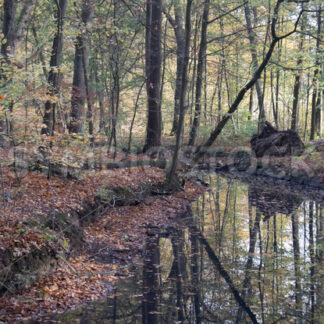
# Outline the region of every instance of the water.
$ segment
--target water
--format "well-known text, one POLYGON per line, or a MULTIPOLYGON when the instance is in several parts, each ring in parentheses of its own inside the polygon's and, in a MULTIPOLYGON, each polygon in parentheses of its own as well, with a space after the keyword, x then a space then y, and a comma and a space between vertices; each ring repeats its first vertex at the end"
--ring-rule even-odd
POLYGON ((215 174, 205 178, 210 184, 210 189, 193 204, 186 214, 181 216, 171 228, 148 234, 143 260, 131 269, 132 276, 121 281, 112 296, 59 316, 59 322, 67 323, 206 323, 324 323, 324 252, 324 204, 321 195, 317 192, 303 193, 297 188, 290 189, 280 185, 267 186, 264 182, 245 183, 215 174))

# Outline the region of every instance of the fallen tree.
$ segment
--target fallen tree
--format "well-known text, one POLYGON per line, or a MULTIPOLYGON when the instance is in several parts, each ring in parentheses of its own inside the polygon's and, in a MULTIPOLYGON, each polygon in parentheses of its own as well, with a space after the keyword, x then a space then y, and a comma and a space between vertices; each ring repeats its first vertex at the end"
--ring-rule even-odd
POLYGON ((303 152, 305 147, 299 136, 295 131, 291 130, 283 131, 279 131, 272 126, 269 122, 266 122, 263 130, 260 134, 256 134, 252 136, 250 143, 252 149, 257 157, 262 157, 266 155, 271 156, 281 156, 279 157, 290 155, 301 155, 303 152))
MULTIPOLYGON (((300 11, 294 26, 293 30, 281 36, 278 36, 276 30, 276 25, 278 21, 280 5, 287 0, 278 0, 275 6, 273 16, 271 23, 271 32, 272 40, 269 46, 269 48, 262 62, 258 67, 254 73, 251 79, 239 92, 236 98, 232 104, 228 111, 217 125, 207 140, 196 152, 193 159, 195 163, 199 162, 217 138, 230 118, 238 108, 245 95, 255 84, 268 64, 275 48, 278 42, 296 32, 298 24, 302 15, 304 11, 303 9, 300 11)), ((288 1, 286 2, 294 2, 298 3, 300 1, 288 1)))

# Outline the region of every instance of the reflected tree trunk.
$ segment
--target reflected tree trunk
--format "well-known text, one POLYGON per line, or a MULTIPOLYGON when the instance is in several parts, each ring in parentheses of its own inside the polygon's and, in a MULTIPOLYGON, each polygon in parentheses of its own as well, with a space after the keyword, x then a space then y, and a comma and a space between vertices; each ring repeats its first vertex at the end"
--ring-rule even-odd
POLYGON ((146 244, 143 271, 143 289, 142 312, 142 324, 153 324, 158 323, 158 318, 157 314, 158 308, 158 291, 159 287, 158 272, 158 265, 160 264, 159 247, 159 239, 157 235, 152 237, 148 237, 146 244))
POLYGON ((190 232, 191 250, 191 265, 192 281, 193 291, 194 297, 193 295, 194 305, 196 323, 199 324, 201 323, 201 315, 200 308, 201 302, 200 291, 199 276, 198 272, 199 272, 198 258, 199 252, 197 235, 194 233, 190 232))
POLYGON ((324 276, 323 272, 324 266, 324 203, 318 205, 319 212, 317 225, 316 246, 316 265, 313 272, 319 274, 315 291, 316 295, 315 301, 316 305, 315 306, 315 317, 319 324, 320 323, 324 322, 324 276))
POLYGON ((314 317, 315 297, 315 292, 314 277, 315 263, 314 242, 314 214, 313 201, 309 202, 309 252, 311 265, 310 268, 310 293, 311 313, 311 318, 310 322, 314 324, 314 317))
POLYGON ((178 315, 178 321, 183 322, 185 318, 184 305, 185 305, 184 290, 184 283, 186 283, 188 278, 186 267, 187 265, 186 257, 184 251, 184 244, 185 240, 184 236, 184 232, 180 230, 177 230, 171 239, 173 251, 174 259, 174 271, 176 282, 177 305, 178 315))
POLYGON ((197 228, 197 227, 191 224, 190 229, 191 233, 196 233, 197 236, 200 242, 204 247, 210 260, 214 265, 217 270, 226 282, 228 285, 236 301, 239 305, 241 307, 246 311, 251 320, 253 324, 258 323, 255 315, 240 294, 238 290, 234 284, 229 274, 225 269, 219 259, 216 255, 203 235, 197 228))
MULTIPOLYGON (((258 211, 257 211, 253 227, 250 232, 250 237, 249 248, 248 257, 245 268, 245 277, 242 286, 243 291, 242 292, 242 299, 243 297, 244 299, 247 294, 247 289, 249 288, 251 279, 251 270, 253 265, 253 261, 255 250, 256 243, 257 239, 257 235, 259 230, 261 215, 262 214, 258 211)), ((236 321, 235 323, 238 324, 242 323, 243 319, 244 311, 243 307, 240 307, 237 314, 236 321)))
POLYGON ((292 227, 293 251, 294 256, 294 260, 295 282, 295 289, 296 289, 295 293, 296 309, 300 311, 301 299, 301 284, 300 280, 301 275, 300 268, 300 256, 299 235, 299 231, 298 216, 295 212, 291 215, 292 227))

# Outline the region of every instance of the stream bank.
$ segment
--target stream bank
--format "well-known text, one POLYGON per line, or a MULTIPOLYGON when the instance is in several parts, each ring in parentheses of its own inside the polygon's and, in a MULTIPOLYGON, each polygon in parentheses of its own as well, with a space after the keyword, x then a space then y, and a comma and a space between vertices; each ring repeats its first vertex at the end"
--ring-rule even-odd
MULTIPOLYGON (((71 200, 69 209, 53 212, 45 208, 43 217, 36 217, 39 222, 35 223, 35 212, 33 208, 29 217, 25 216, 15 224, 17 235, 4 251, 3 255, 14 249, 19 242, 21 248, 17 250, 20 254, 7 259, 2 270, 4 284, 0 304, 0 319, 5 322, 26 320, 30 318, 35 319, 49 312, 59 312, 96 299, 110 291, 118 277, 128 275, 125 266, 131 263, 141 254, 146 234, 163 225, 167 225, 179 211, 185 210, 192 200, 204 191, 205 187, 194 181, 188 181, 181 191, 161 191, 161 184, 164 180, 164 173, 161 169, 146 167, 136 167, 123 170, 111 170, 86 176, 78 185, 88 185, 81 201, 71 200), (36 256, 42 243, 46 249, 44 255, 36 256), (28 250, 23 246, 28 237, 30 245, 28 250), (25 262, 22 267, 20 259, 25 262)), ((70 198, 65 188, 73 183, 73 191, 77 189, 75 180, 60 180, 53 178, 48 182, 48 188, 62 188, 58 194, 52 192, 54 201, 70 198)))

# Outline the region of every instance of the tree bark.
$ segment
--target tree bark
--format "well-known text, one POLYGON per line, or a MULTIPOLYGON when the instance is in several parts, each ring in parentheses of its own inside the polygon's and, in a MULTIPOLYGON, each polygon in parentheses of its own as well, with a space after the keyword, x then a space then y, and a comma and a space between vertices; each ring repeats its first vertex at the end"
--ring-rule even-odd
POLYGON ((1 49, 1 54, 7 59, 8 59, 8 55, 14 55, 17 35, 16 22, 17 1, 15 0, 5 0, 3 4, 4 11, 3 24, 3 29, 2 31, 4 35, 4 39, 6 39, 6 42, 2 42, 1 49))
POLYGON ((197 76, 196 83, 195 109, 194 117, 192 126, 190 134, 189 145, 193 146, 195 143, 200 122, 201 108, 202 85, 203 81, 203 72, 205 64, 206 59, 207 39, 207 32, 209 11, 210 0, 205 0, 202 20, 201 35, 200 46, 198 56, 197 76))
POLYGON ((180 98, 182 79, 182 70, 184 55, 185 38, 184 34, 183 21, 182 7, 181 7, 180 3, 176 3, 174 10, 175 14, 175 18, 173 20, 169 14, 166 14, 167 18, 174 29, 176 40, 176 55, 177 59, 176 76, 175 88, 174 99, 174 111, 173 122, 172 126, 171 135, 175 134, 178 126, 179 118, 179 112, 180 98))
POLYGON ((147 15, 151 16, 147 23, 150 26, 146 26, 148 35, 146 39, 148 43, 146 43, 146 76, 147 82, 146 84, 148 100, 148 114, 147 129, 146 142, 144 148, 145 151, 152 147, 161 145, 161 117, 160 104, 161 62, 161 37, 162 5, 162 0, 147 0, 147 5, 148 9, 147 15))
MULTIPOLYGON (((11 63, 9 56, 14 55, 15 49, 15 41, 17 37, 16 20, 17 0, 5 0, 3 4, 4 15, 3 16, 3 25, 2 32, 4 36, 4 41, 2 41, 1 50, 2 57, 1 60, 1 65, 6 65, 11 63)), ((7 115, 5 112, 5 119, 0 119, 0 133, 10 133, 10 121, 8 121, 7 115)), ((0 79, 1 81, 1 88, 6 87, 7 84, 10 83, 11 78, 1 71, 0 79)), ((10 102, 7 108, 11 113, 13 109, 13 102, 10 102)), ((5 145, 6 139, 1 135, 0 141, 2 145, 5 145)))
MULTIPOLYGON (((293 94, 292 116, 291 123, 291 130, 295 131, 297 130, 298 120, 298 109, 299 93, 300 87, 301 81, 300 83, 301 77, 301 72, 299 71, 298 70, 295 76, 293 94)), ((297 61, 297 69, 301 69, 303 61, 301 51, 302 53, 304 42, 304 37, 303 33, 305 29, 305 19, 302 20, 301 28, 301 32, 302 32, 299 45, 298 51, 300 54, 297 61)))
POLYGON ((44 114, 43 121, 44 126, 41 131, 42 134, 50 135, 54 135, 55 121, 55 110, 57 97, 59 93, 60 67, 62 55, 63 41, 63 28, 66 10, 67 0, 61 0, 57 5, 57 11, 56 15, 57 21, 57 28, 55 36, 53 42, 52 52, 50 62, 50 69, 48 77, 48 95, 52 97, 52 99, 46 101, 45 106, 45 110, 44 114))
POLYGON ((171 168, 168 174, 167 179, 168 182, 173 182, 175 174, 178 162, 179 154, 182 138, 182 133, 184 121, 185 111, 185 98, 187 86, 187 71, 189 60, 189 53, 191 30, 191 8, 193 0, 187 0, 186 12, 185 29, 185 46, 183 66, 182 73, 182 80, 180 100, 180 109, 179 124, 177 130, 175 151, 173 157, 171 168))
POLYGON ((83 28, 87 29, 87 25, 91 22, 94 11, 94 4, 95 0, 83 0, 82 7, 82 11, 81 15, 82 21, 80 26, 80 30, 76 40, 75 47, 74 69, 73 76, 73 80, 71 100, 71 108, 69 130, 70 133, 81 133, 83 130, 83 125, 84 107, 86 95, 83 64, 83 55, 87 66, 89 61, 88 56, 88 46, 86 36, 82 31, 83 28))
MULTIPOLYGON (((250 48, 252 59, 252 66, 253 72, 256 70, 259 65, 257 56, 258 57, 256 49, 257 43, 256 45, 255 33, 254 35, 251 19, 251 11, 250 6, 248 2, 245 2, 244 9, 246 22, 247 26, 248 36, 250 44, 250 48)), ((265 121, 265 117, 263 99, 263 95, 264 95, 260 85, 259 80, 256 80, 255 85, 256 90, 257 94, 259 111, 259 128, 258 126, 259 131, 261 131, 263 127, 265 121)))
POLYGON ((320 118, 320 110, 318 104, 321 101, 317 99, 320 98, 320 90, 318 89, 319 69, 319 60, 321 29, 321 4, 318 11, 317 12, 317 31, 316 52, 315 69, 312 83, 313 87, 312 101, 311 120, 311 126, 310 139, 314 141, 316 133, 318 131, 318 127, 320 118))

